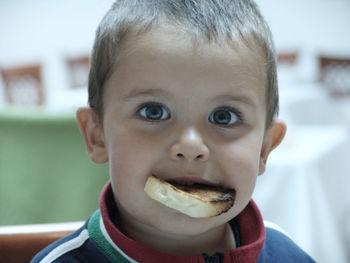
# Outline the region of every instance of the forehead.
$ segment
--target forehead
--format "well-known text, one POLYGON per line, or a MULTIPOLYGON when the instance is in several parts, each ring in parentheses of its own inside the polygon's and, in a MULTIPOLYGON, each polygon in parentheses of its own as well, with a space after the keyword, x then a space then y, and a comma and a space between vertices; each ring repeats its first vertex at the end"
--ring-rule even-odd
POLYGON ((184 85, 192 88, 194 94, 202 89, 209 88, 212 94, 229 92, 235 89, 236 93, 240 91, 246 95, 251 96, 255 103, 265 104, 266 72, 262 57, 258 51, 252 50, 240 43, 234 43, 230 41, 220 43, 216 42, 211 43, 195 40, 188 35, 170 28, 159 28, 137 35, 130 35, 123 43, 118 51, 114 70, 109 81, 113 86, 118 86, 120 93, 125 93, 134 87, 140 88, 140 81, 145 87, 154 88, 168 88, 176 91, 176 85, 184 85), (171 84, 175 82, 175 87, 171 84))

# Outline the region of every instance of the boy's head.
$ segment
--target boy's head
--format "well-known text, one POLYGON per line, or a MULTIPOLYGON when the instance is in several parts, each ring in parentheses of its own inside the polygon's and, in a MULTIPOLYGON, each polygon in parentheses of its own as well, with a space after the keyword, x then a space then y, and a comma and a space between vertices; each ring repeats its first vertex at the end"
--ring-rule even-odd
POLYGON ((128 41, 133 38, 136 42, 145 33, 160 27, 172 27, 178 32, 183 34, 192 40, 193 44, 214 43, 235 47, 243 45, 250 49, 252 55, 262 62, 260 65, 266 74, 266 81, 264 87, 266 91, 266 126, 269 125, 278 111, 278 91, 275 54, 271 33, 268 27, 254 2, 249 0, 240 1, 226 0, 152 0, 148 1, 138 0, 117 0, 101 22, 97 31, 91 62, 91 69, 89 77, 89 104, 96 112, 102 124, 104 104, 104 93, 105 83, 113 71, 118 65, 118 57, 122 55, 128 41))
POLYGON ((89 87, 90 108, 80 109, 77 115, 90 158, 97 163, 109 161, 111 182, 120 217, 122 230, 134 239, 147 243, 156 240, 161 247, 170 239, 175 245, 185 237, 192 238, 212 234, 243 210, 250 200, 258 174, 263 174, 268 155, 282 140, 285 130, 283 123, 272 119, 277 110, 277 85, 274 53, 270 33, 255 5, 249 0, 234 1, 220 0, 154 0, 146 1, 126 0, 116 2, 100 24, 93 53, 89 87), (164 180, 200 182, 236 190, 235 204, 229 211, 213 218, 194 219, 166 207, 148 198, 144 191, 145 182, 152 174, 164 180))

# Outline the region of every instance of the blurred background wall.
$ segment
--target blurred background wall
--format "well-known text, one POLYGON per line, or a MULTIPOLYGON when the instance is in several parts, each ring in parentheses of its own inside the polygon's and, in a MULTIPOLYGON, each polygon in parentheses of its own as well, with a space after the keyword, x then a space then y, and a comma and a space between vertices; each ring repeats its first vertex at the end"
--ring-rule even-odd
POLYGON ((301 0, 289 1, 267 0, 259 0, 257 1, 273 33, 277 51, 294 50, 300 52, 300 65, 302 69, 300 73, 302 78, 306 80, 315 80, 317 77, 317 66, 316 55, 323 54, 341 55, 350 53, 350 34, 347 33, 350 23, 350 1, 346 0, 309 0, 305 1, 301 0))
MULTIPOLYGON (((65 109, 86 101, 87 95, 85 90, 69 90, 69 83, 67 71, 66 60, 69 57, 84 55, 89 55, 91 50, 96 28, 103 16, 113 1, 107 0, 82 0, 74 1, 64 0, 60 1, 28 0, 0 0, 0 31, 1 35, 0 48, 0 67, 7 67, 25 64, 38 63, 42 64, 42 79, 45 90, 45 105, 50 109, 65 109)), ((4 105, 4 100, 0 99, 0 105, 4 105)))
MULTIPOLYGON (((0 67, 4 67, 26 63, 43 63, 42 74, 46 98, 45 104, 50 108, 58 108, 75 105, 86 100, 86 92, 81 90, 68 91, 67 69, 65 63, 66 57, 90 54, 96 28, 103 15, 110 7, 112 0, 77 0, 73 1, 65 0, 58 1, 30 0, 0 0, 0 31, 1 35, 0 48, 0 67), (62 100, 66 93, 70 94, 69 99, 62 100)), ((350 18, 350 0, 301 0, 289 1, 267 0, 258 0, 257 2, 270 25, 274 35, 277 50, 289 50, 298 51, 300 55, 300 65, 302 69, 298 77, 308 80, 316 78, 317 70, 316 55, 320 53, 337 54, 350 53, 350 36, 349 32, 350 18)), ((3 92, 0 92, 0 106, 4 104, 3 92)))

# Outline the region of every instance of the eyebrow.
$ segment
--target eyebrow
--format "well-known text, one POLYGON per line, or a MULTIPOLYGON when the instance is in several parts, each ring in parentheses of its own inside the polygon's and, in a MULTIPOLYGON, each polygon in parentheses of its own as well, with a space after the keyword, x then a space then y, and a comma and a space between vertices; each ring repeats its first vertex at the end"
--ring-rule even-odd
POLYGON ((123 99, 130 99, 135 97, 148 96, 155 96, 166 97, 166 98, 170 97, 170 94, 166 91, 162 89, 156 88, 151 88, 149 89, 134 89, 124 96, 123 99))
MULTIPOLYGON (((165 90, 158 88, 152 88, 146 89, 148 88, 144 89, 134 89, 124 96, 122 98, 126 100, 139 97, 148 96, 161 97, 170 98, 171 96, 169 92, 165 90)), ((223 95, 218 95, 213 98, 211 98, 211 100, 224 102, 231 101, 240 102, 245 104, 249 106, 255 106, 256 104, 249 96, 245 95, 240 95, 236 96, 225 94, 221 94, 223 95)))
POLYGON ((240 95, 236 96, 230 95, 225 94, 227 95, 219 95, 214 97, 213 100, 226 102, 227 101, 231 101, 240 102, 245 104, 249 106, 256 106, 256 105, 255 101, 250 98, 249 96, 245 95, 240 95))

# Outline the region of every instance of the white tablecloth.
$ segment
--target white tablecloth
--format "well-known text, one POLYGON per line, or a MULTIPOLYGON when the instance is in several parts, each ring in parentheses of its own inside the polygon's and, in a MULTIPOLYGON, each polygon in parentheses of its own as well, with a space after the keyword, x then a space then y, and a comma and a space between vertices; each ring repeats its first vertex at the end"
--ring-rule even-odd
POLYGON ((253 197, 260 208, 264 218, 277 224, 287 231, 294 241, 319 262, 332 262, 343 263, 350 262, 350 197, 349 191, 350 181, 350 142, 348 129, 344 127, 320 126, 297 126, 288 130, 285 140, 270 156, 265 174, 258 178, 256 189, 253 197))

